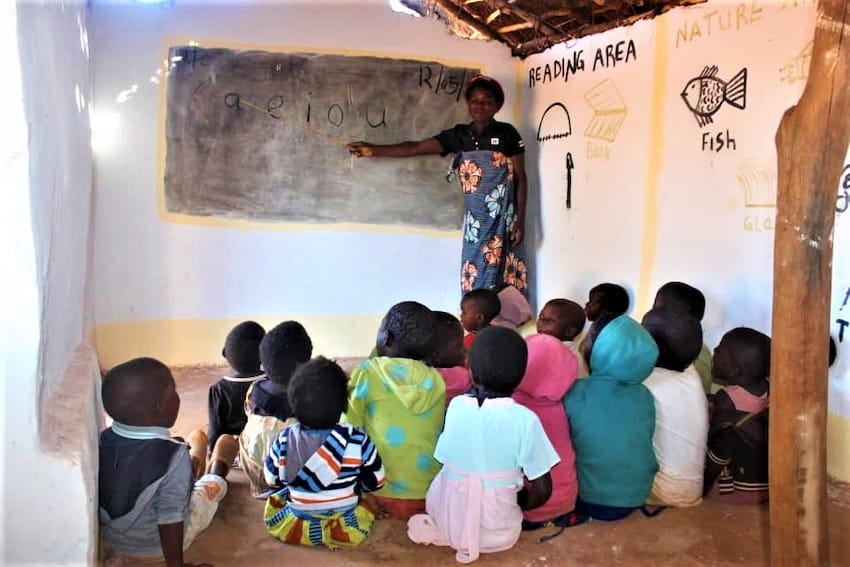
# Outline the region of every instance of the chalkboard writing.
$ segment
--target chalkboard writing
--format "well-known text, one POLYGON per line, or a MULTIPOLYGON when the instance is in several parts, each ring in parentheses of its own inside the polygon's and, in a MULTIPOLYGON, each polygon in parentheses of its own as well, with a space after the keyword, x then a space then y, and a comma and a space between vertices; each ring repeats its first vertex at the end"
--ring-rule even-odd
POLYGON ((470 118, 462 95, 464 86, 479 70, 422 61, 306 53, 281 53, 179 46, 170 49, 166 123, 165 203, 167 211, 191 215, 270 221, 371 223, 457 229, 461 223, 462 199, 456 188, 443 180, 448 158, 384 159, 354 160, 344 146, 348 142, 362 139, 376 144, 426 138, 470 118))

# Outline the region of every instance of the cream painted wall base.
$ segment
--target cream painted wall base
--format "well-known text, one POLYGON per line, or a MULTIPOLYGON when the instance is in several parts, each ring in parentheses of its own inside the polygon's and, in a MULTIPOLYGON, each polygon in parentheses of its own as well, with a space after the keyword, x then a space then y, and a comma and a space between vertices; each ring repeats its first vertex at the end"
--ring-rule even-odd
POLYGON ((831 477, 843 482, 850 482, 850 418, 840 416, 831 412, 828 416, 827 429, 827 474, 831 477))
POLYGON ((313 341, 313 354, 331 357, 346 356, 366 356, 374 346, 376 333, 383 314, 357 314, 353 315, 322 315, 278 317, 251 317, 228 319, 181 319, 117 322, 97 325, 95 329, 95 341, 98 359, 105 370, 135 357, 148 356, 156 358, 169 365, 206 364, 216 364, 224 362, 221 353, 226 335, 235 325, 244 320, 253 319, 268 330, 284 320, 296 320, 303 324, 313 341))

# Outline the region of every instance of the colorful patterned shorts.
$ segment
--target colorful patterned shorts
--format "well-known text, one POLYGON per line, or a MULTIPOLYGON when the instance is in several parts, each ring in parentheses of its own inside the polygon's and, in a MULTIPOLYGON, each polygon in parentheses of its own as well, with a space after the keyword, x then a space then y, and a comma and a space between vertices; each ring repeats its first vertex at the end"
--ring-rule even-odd
POLYGON ((365 540, 374 520, 374 512, 364 501, 349 511, 326 513, 309 513, 293 511, 285 499, 288 490, 284 489, 268 498, 265 505, 264 514, 265 525, 270 534, 285 543, 312 546, 324 546, 334 550, 340 547, 350 547, 357 546, 365 540))

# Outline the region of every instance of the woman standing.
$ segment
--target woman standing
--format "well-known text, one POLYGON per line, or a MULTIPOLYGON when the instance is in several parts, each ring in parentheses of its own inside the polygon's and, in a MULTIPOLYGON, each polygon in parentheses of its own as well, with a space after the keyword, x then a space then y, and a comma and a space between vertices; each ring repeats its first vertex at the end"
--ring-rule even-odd
POLYGON ((512 125, 493 119, 504 103, 504 91, 495 79, 479 75, 470 81, 464 93, 472 121, 467 124, 458 124, 430 138, 387 145, 375 145, 360 141, 347 144, 349 151, 357 157, 408 157, 428 154, 455 155, 451 171, 459 177, 464 199, 463 240, 461 275, 461 285, 463 293, 480 288, 500 288, 505 284, 512 285, 526 295, 528 286, 528 270, 521 246, 524 236, 527 193, 527 179, 524 160, 524 146, 519 134, 512 125))

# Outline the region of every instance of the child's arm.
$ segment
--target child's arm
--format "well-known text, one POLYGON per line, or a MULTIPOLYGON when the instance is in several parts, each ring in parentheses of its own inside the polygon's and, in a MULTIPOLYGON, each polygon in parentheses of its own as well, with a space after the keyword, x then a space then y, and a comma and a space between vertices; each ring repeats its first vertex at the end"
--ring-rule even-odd
POLYGON ((704 475, 703 495, 706 495, 711 489, 724 467, 731 463, 727 446, 730 441, 730 436, 735 436, 734 429, 730 427, 722 431, 716 432, 709 438, 704 475))
POLYGON ((209 389, 208 398, 208 433, 209 439, 208 452, 211 453, 214 446, 220 435, 223 428, 223 424, 227 422, 227 416, 229 412, 229 405, 224 397, 220 393, 218 389, 214 383, 209 389))
POLYGON ((517 499, 519 505, 522 510, 529 510, 541 506, 548 500, 551 495, 552 488, 550 472, 546 472, 545 474, 529 482, 528 486, 523 487, 518 494, 517 499))
POLYGON ((526 427, 525 438, 519 460, 519 464, 525 476, 529 481, 529 485, 521 490, 518 495, 518 503, 523 510, 539 507, 547 501, 551 494, 552 488, 550 472, 551 468, 560 462, 560 458, 548 438, 537 415, 530 414, 526 427))
POLYGON ((184 521, 188 513, 190 493, 192 489, 192 473, 188 450, 181 449, 182 452, 175 455, 174 460, 159 485, 153 501, 156 512, 161 547, 167 567, 183 567, 183 543, 184 521))
POLYGON ((168 524, 160 524, 158 527, 163 554, 165 561, 167 567, 183 567, 183 538, 184 526, 183 522, 168 524))
POLYGON ((165 561, 166 567, 213 567, 211 563, 193 564, 183 562, 183 536, 184 526, 181 521, 180 523, 158 525, 159 533, 165 561))
POLYGON ((264 480, 269 488, 282 488, 283 484, 288 432, 288 426, 282 430, 269 449, 269 452, 264 461, 264 480))
POLYGON ((353 370, 348 384, 349 396, 347 409, 341 418, 342 422, 348 423, 358 428, 364 428, 366 423, 366 406, 368 402, 368 378, 367 373, 358 367, 353 370), (357 394, 360 392, 365 392, 363 396, 357 394))
POLYGON ((364 439, 361 450, 362 462, 359 479, 363 490, 368 492, 375 491, 383 487, 385 479, 385 474, 381 459, 375 446, 369 437, 364 434, 364 439))

